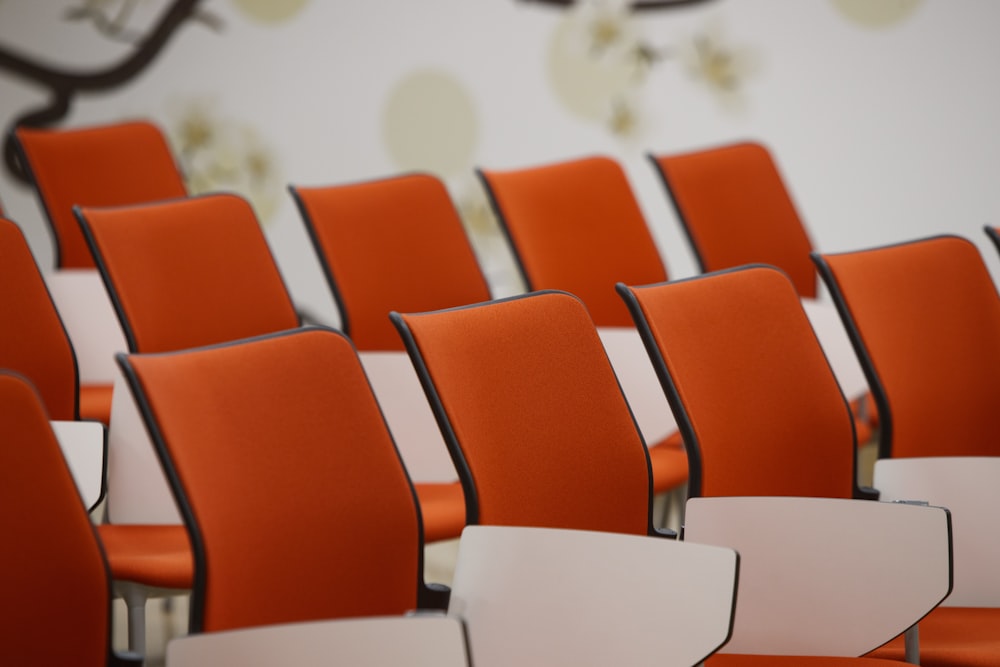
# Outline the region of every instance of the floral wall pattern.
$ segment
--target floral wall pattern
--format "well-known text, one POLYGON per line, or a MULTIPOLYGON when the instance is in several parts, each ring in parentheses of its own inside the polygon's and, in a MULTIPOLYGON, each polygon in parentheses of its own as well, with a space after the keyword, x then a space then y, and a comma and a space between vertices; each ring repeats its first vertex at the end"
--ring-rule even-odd
MULTIPOLYGON (((236 190, 252 201, 296 301, 335 322, 335 310, 286 186, 352 182, 409 170, 427 170, 445 179, 498 292, 516 291, 510 259, 474 174, 474 168, 510 168, 590 154, 609 154, 624 165, 672 277, 690 275, 695 265, 661 186, 645 155, 751 138, 769 143, 817 246, 834 251, 952 230, 978 240, 983 224, 996 221, 1000 198, 989 175, 1000 171, 1000 139, 993 130, 1000 108, 992 67, 1000 58, 1000 44, 989 31, 1000 19, 1000 5, 991 0, 966 0, 959 11, 950 0, 724 0, 620 2, 613 0, 379 0, 367 2, 311 2, 302 0, 0 0, 0 124, 7 128, 27 114, 40 113, 39 122, 81 125, 139 116, 153 119, 167 132, 194 191, 236 190), (86 76, 117 70, 127 75, 117 84, 75 86, 86 76), (120 70, 146 44, 157 46, 153 57, 120 70), (157 32, 170 17, 172 30, 157 32)), ((0 174, 0 201, 24 229, 42 266, 49 266, 49 238, 32 193, 8 172, 0 174)))

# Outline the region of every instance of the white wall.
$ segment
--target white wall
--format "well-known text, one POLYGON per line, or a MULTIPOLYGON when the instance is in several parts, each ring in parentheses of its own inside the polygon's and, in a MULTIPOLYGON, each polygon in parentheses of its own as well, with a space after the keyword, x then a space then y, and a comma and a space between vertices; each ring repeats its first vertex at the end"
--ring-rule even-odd
MULTIPOLYGON (((472 174, 473 167, 514 167, 599 152, 617 157, 626 167, 673 278, 692 274, 694 263, 663 191, 644 156, 645 151, 666 152, 742 138, 760 139, 770 145, 819 250, 846 250, 950 231, 976 240, 993 271, 1000 274, 1000 260, 980 229, 987 223, 1000 224, 1000 190, 992 185, 1000 169, 1000 93, 992 70, 1000 60, 1000 42, 992 33, 1000 22, 1000 3, 990 0, 714 0, 686 8, 637 14, 619 25, 653 47, 670 47, 674 55, 656 63, 632 86, 611 59, 587 61, 584 32, 561 33, 568 11, 517 0, 289 0, 267 3, 249 0, 207 0, 202 7, 222 22, 221 32, 197 22, 184 25, 157 62, 123 89, 79 96, 65 124, 80 125, 139 115, 154 118, 175 137, 181 120, 200 102, 233 137, 252 130, 252 144, 272 156, 272 178, 252 194, 286 278, 299 303, 336 323, 335 312, 285 185, 347 182, 423 167, 441 174, 465 209, 483 204, 472 174), (707 31, 738 59, 738 95, 719 95, 686 67, 694 35, 707 31), (601 92, 624 89, 638 116, 638 128, 628 136, 616 135, 600 120, 579 115, 601 92), (850 18, 845 7, 897 10, 900 19, 878 28, 850 18), (407 76, 430 70, 435 77, 409 101, 394 96, 407 76), (572 75, 590 70, 595 83, 564 98, 559 93, 572 75), (564 36, 561 78, 549 74, 556 35, 564 36), (290 10, 284 21, 266 22, 254 17, 261 7, 290 10)), ((84 23, 61 20, 65 8, 86 4, 72 1, 0 0, 0 45, 78 68, 99 67, 128 52, 84 23)), ((23 227, 42 266, 51 265, 50 239, 32 194, 5 175, 0 176, 0 202, 23 227)), ((0 71, 0 124, 45 98, 45 90, 0 71)), ((519 289, 501 240, 481 230, 476 239, 498 293, 519 289)), ((133 21, 137 30, 155 19, 164 2, 138 0, 133 21)), ((215 150, 223 158, 240 161, 240 146, 215 150)), ((245 184, 214 184, 227 189, 245 184)))

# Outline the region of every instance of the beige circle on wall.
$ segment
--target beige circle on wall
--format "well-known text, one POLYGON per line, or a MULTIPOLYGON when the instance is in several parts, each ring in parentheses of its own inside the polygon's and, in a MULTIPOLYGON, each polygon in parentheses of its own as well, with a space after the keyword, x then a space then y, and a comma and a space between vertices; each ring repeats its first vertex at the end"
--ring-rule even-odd
POLYGON ((392 87, 385 102, 382 119, 383 141, 393 159, 402 170, 428 170, 442 176, 458 174, 467 169, 472 161, 478 133, 478 120, 471 95, 456 78, 444 70, 428 68, 409 72, 392 87))
POLYGON ((276 24, 288 20, 302 10, 309 0, 232 0, 234 4, 248 16, 262 23, 276 24))
POLYGON ((923 0, 832 0, 833 4, 848 20, 868 28, 885 28, 901 22, 911 15, 923 2, 923 0))
MULTIPOLYGON (((547 58, 547 71, 550 84, 559 101, 570 111, 583 119, 601 122, 607 121, 613 101, 625 95, 636 86, 635 65, 613 48, 601 53, 595 52, 588 35, 588 25, 579 17, 569 12, 556 28, 549 43, 547 58)), ((618 26, 621 30, 626 31, 628 26, 618 26)))

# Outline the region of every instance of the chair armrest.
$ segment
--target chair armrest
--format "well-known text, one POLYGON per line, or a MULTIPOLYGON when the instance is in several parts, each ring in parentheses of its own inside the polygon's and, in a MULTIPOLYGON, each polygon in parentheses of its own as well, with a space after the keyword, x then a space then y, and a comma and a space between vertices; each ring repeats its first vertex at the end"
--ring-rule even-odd
POLYGON ((395 667, 399 665, 413 665, 417 667, 459 667, 469 664, 463 626, 460 620, 438 614, 408 615, 343 619, 267 626, 190 635, 172 640, 167 644, 166 667, 216 667, 220 665, 239 665, 243 667, 269 667, 273 665, 295 665, 299 667, 319 667, 331 664, 331 656, 336 656, 336 664, 395 667))
POLYGON ((84 504, 88 511, 92 511, 103 499, 106 487, 107 453, 107 431, 102 423, 95 421, 54 421, 50 422, 64 455, 65 459, 77 486, 84 504))
POLYGON ((873 481, 885 500, 915 500, 946 507, 951 511, 953 526, 953 555, 955 566, 954 588, 943 606, 978 607, 1000 607, 1000 579, 997 575, 997 565, 1000 561, 1000 533, 997 529, 997 515, 1000 510, 1000 457, 923 457, 917 458, 881 459, 875 463, 873 481))
POLYGON ((950 516, 944 508, 862 500, 782 497, 690 498, 685 513, 684 540, 735 548, 741 555, 740 584, 733 637, 720 652, 745 654, 859 656, 894 638, 925 616, 948 595, 951 588, 950 516))

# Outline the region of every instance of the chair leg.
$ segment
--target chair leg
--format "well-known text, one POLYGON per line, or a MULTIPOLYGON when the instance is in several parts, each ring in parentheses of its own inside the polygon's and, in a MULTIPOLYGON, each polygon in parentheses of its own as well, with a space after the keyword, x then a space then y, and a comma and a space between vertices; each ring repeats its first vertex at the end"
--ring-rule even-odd
POLYGON ((146 592, 141 585, 127 585, 120 586, 120 593, 125 602, 127 610, 128 651, 145 657, 146 649, 146 639, 145 635, 146 625, 145 610, 147 598, 146 592))
POLYGON ((904 662, 918 665, 920 664, 919 647, 919 629, 917 623, 905 631, 904 636, 904 662))

